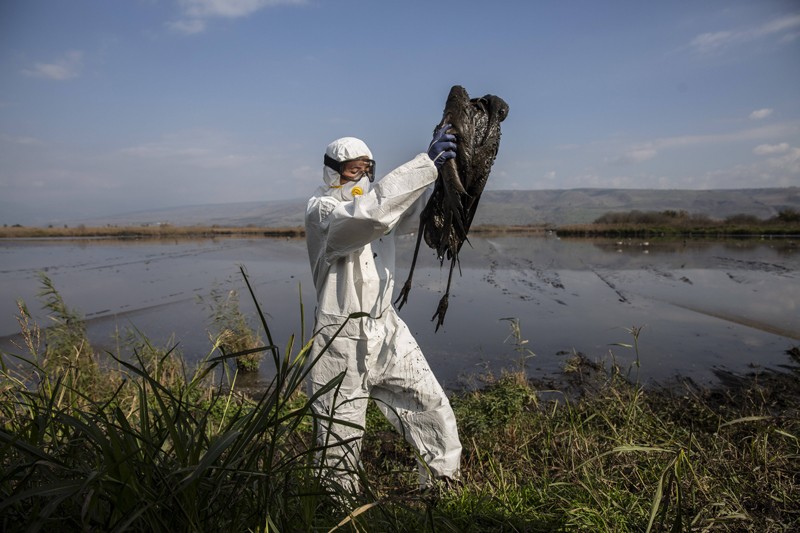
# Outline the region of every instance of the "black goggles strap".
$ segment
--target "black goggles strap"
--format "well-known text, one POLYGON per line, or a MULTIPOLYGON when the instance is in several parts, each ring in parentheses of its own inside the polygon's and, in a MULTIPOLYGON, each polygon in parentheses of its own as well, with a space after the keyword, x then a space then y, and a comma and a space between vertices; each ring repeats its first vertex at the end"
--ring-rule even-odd
POLYGON ((341 162, 337 161, 325 154, 324 159, 324 165, 334 170, 341 175, 341 162))

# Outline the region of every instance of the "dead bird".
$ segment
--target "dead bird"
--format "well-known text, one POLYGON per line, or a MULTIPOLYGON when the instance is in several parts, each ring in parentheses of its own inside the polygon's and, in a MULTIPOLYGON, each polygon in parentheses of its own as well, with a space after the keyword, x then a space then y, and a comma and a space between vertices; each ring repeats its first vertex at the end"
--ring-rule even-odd
POLYGON ((420 224, 412 263, 408 277, 395 302, 399 309, 407 302, 420 245, 423 236, 427 245, 435 250, 442 266, 446 258, 451 261, 446 290, 431 320, 437 320, 436 332, 443 323, 449 301, 449 294, 453 271, 458 261, 458 254, 464 242, 468 242, 467 236, 483 190, 486 184, 498 151, 501 133, 500 124, 508 115, 508 105, 502 98, 492 95, 471 99, 463 87, 457 85, 452 87, 447 99, 442 119, 433 131, 447 124, 452 126, 448 131, 456 136, 456 157, 445 162, 439 172, 432 195, 420 215, 420 224))

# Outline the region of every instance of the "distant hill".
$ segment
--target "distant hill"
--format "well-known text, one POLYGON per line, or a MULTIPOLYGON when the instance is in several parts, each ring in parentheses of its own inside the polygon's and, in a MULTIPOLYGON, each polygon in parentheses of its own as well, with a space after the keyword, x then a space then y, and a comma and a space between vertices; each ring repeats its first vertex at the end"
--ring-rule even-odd
MULTIPOLYGON (((683 210, 692 213, 700 213, 718 219, 737 214, 746 214, 765 219, 776 215, 780 210, 791 208, 800 211, 800 187, 763 189, 681 190, 623 189, 590 189, 507 191, 484 191, 474 224, 522 225, 547 223, 557 225, 591 222, 607 212, 636 210, 645 211, 683 210)), ((198 225, 283 227, 303 225, 304 198, 286 201, 254 202, 190 206, 144 211, 99 218, 72 221, 70 225, 148 225, 164 223, 181 226, 198 225)))
POLYGON ((768 189, 681 190, 625 189, 584 189, 521 191, 486 191, 482 196, 475 224, 525 224, 548 223, 559 225, 592 222, 605 213, 634 210, 645 211, 683 210, 691 213, 705 214, 713 218, 721 219, 738 214, 748 214, 764 219, 774 216, 782 209, 791 208, 800 211, 800 187, 768 189))

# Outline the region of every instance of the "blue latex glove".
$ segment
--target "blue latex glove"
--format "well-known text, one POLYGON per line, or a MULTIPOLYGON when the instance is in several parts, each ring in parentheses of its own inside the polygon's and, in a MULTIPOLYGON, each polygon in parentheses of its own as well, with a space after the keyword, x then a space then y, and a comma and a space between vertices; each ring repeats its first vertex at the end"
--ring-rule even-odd
POLYGON ((446 161, 455 157, 457 148, 455 136, 446 132, 453 126, 446 124, 436 130, 427 152, 429 156, 438 170, 446 161))

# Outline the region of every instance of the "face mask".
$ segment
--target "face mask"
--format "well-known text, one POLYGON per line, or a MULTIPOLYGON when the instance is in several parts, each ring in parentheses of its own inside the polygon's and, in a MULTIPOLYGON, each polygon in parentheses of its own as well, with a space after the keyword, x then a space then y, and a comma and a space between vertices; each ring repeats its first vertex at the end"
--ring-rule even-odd
POLYGON ((332 187, 331 196, 335 197, 343 201, 351 201, 356 197, 368 193, 370 182, 366 177, 363 177, 357 181, 348 182, 343 185, 332 187))

